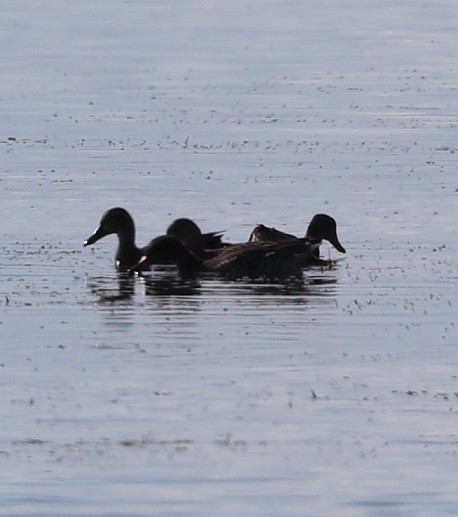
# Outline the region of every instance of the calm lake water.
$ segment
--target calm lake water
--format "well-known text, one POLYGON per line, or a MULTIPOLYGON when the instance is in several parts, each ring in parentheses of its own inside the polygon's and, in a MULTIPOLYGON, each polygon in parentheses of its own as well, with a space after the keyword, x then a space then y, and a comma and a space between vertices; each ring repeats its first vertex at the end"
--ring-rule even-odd
POLYGON ((0 17, 1 202, 3 211, 0 262, 0 384, 2 393, 0 435, 0 515, 311 515, 316 516, 457 515, 458 433, 457 236, 458 10, 456 2, 333 1, 320 5, 302 1, 202 2, 98 1, 3 1, 0 17), (175 217, 192 217, 205 231, 226 230, 227 241, 244 242, 257 222, 302 235, 314 213, 325 212, 336 218, 346 257, 325 245, 322 254, 341 259, 333 269, 305 270, 303 281, 278 285, 221 281, 208 277, 183 285, 170 270, 146 278, 126 279, 114 272, 115 236, 107 237, 89 249, 82 246, 107 208, 123 205, 134 216, 140 245, 162 232, 175 217))

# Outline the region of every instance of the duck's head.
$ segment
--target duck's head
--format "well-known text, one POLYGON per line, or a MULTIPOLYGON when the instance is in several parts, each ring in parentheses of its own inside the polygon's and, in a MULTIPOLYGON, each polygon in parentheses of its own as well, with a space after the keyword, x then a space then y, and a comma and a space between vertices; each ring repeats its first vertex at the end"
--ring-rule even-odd
POLYGON ((151 265, 158 264, 179 264, 183 257, 189 253, 182 243, 175 238, 167 235, 162 235, 152 240, 144 249, 144 255, 136 265, 129 270, 131 274, 143 271, 147 271, 151 265))
POLYGON ((312 219, 309 225, 306 233, 306 237, 318 242, 324 239, 331 243, 339 252, 346 253, 346 251, 339 241, 337 234, 337 228, 336 221, 331 216, 324 214, 316 214, 312 219))
POLYGON ((99 225, 92 235, 84 242, 84 247, 93 244, 104 237, 111 234, 128 235, 134 238, 135 233, 135 229, 133 220, 129 213, 124 208, 116 207, 108 210, 103 214, 99 225))
POLYGON ((186 218, 179 218, 172 222, 170 226, 167 228, 166 235, 172 237, 180 242, 189 250, 198 255, 204 252, 204 242, 202 232, 195 222, 186 218))

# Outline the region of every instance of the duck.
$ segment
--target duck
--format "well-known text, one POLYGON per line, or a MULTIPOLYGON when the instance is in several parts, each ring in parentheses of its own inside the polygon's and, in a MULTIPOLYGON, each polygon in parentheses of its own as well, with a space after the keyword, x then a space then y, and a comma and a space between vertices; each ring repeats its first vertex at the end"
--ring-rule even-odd
POLYGON ((130 269, 130 274, 141 274, 155 264, 175 264, 182 278, 191 278, 200 272, 213 272, 230 279, 249 278, 262 278, 283 280, 289 277, 302 275, 302 264, 305 256, 311 255, 317 244, 313 244, 309 239, 300 238, 283 242, 274 242, 262 241, 249 243, 237 244, 220 249, 213 258, 203 259, 197 256, 177 239, 168 235, 162 235, 152 240, 145 248, 145 254, 138 263, 130 269))
MULTIPOLYGON (((135 236, 136 232, 134 220, 130 214, 125 208, 119 207, 114 207, 103 213, 99 225, 91 236, 87 238, 84 242, 85 247, 92 245, 107 235, 116 234, 118 238, 118 246, 115 258, 115 267, 120 272, 126 272, 138 263, 145 254, 146 246, 139 248, 135 243, 135 236)), ((222 240, 222 234, 225 232, 212 232, 203 234, 200 229, 194 221, 185 218, 181 218, 172 222, 167 231, 171 235, 182 241, 184 245, 189 247, 192 252, 203 258, 207 258, 206 249, 215 249, 223 245, 222 240)))
POLYGON ((173 237, 182 243, 189 250, 197 256, 203 259, 215 256, 215 251, 223 247, 230 246, 222 241, 222 236, 225 231, 211 232, 203 234, 198 225, 193 220, 186 218, 178 218, 173 221, 166 230, 166 235, 173 237))
POLYGON ((135 245, 135 225, 132 217, 127 210, 121 207, 114 207, 104 212, 101 218, 99 225, 91 236, 87 238, 84 242, 85 247, 92 245, 107 235, 116 234, 118 238, 118 246, 115 258, 115 265, 117 270, 121 272, 125 272, 138 263, 141 258, 145 253, 145 248, 140 248, 135 245))
MULTIPOLYGON (((334 218, 326 214, 315 214, 308 226, 304 239, 310 242, 318 245, 314 247, 313 253, 304 257, 305 261, 303 266, 310 265, 328 265, 330 261, 326 261, 319 258, 319 244, 325 239, 329 242, 341 253, 346 253, 345 249, 340 242, 337 235, 337 224, 334 218)), ((262 224, 258 224, 251 233, 248 242, 252 243, 257 242, 284 242, 299 239, 294 235, 280 231, 273 227, 268 227, 262 224)))

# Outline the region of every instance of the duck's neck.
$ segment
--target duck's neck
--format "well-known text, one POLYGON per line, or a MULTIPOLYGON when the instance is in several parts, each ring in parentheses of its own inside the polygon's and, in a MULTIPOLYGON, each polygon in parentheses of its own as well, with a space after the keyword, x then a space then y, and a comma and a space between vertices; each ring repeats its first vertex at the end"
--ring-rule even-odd
POLYGON ((317 237, 318 233, 315 227, 313 219, 312 221, 309 225, 306 232, 305 238, 307 238, 314 242, 316 244, 318 244, 318 246, 312 250, 312 256, 316 258, 318 258, 320 254, 320 251, 319 246, 320 246, 322 242, 322 238, 321 236, 317 237))
POLYGON ((135 247, 135 229, 136 228, 132 227, 125 230, 119 231, 117 234, 119 243, 119 247, 122 249, 126 249, 130 248, 135 247))
POLYGON ((180 251, 180 252, 176 258, 176 262, 181 276, 185 278, 194 277, 195 272, 208 270, 207 269, 203 261, 193 253, 183 246, 180 251))
POLYGON ((117 233, 118 239, 118 249, 116 255, 116 262, 119 270, 124 271, 135 265, 141 259, 141 250, 139 250, 135 244, 135 228, 131 228, 117 233))

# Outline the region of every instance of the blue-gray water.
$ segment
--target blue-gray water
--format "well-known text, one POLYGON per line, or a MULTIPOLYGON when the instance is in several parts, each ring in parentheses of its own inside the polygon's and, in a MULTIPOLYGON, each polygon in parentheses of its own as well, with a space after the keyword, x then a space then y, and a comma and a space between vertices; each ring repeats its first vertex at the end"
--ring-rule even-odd
MULTIPOLYGON (((437 515, 458 513, 456 489, 457 423, 457 175, 456 144, 458 72, 456 62, 458 12, 454 0, 437 3, 334 1, 321 5, 303 1, 255 2, 44 1, 35 3, 3 1, 0 17, 1 202, 0 383, 2 396, 0 434, 0 513, 4 515, 437 515), (243 241, 259 221, 301 235, 316 211, 334 215, 347 256, 333 270, 306 270, 303 285, 234 284, 204 277, 197 285, 180 285, 167 273, 126 282, 114 272, 115 237, 108 237, 88 249, 81 246, 111 206, 125 206, 135 218, 139 244, 163 232, 174 217, 191 216, 205 231, 225 230, 228 241, 243 241)), ((323 255, 342 258, 335 250, 323 246, 323 255)))

